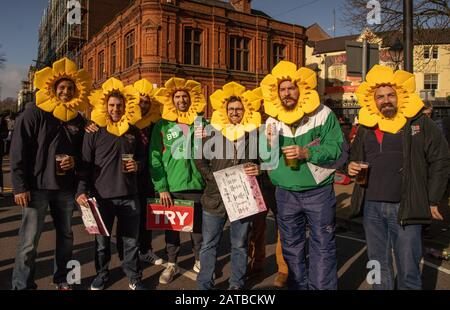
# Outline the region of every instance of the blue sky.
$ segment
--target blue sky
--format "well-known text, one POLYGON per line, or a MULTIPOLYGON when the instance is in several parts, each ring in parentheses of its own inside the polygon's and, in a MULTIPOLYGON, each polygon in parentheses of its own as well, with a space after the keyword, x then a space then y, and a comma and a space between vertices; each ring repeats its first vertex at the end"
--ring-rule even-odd
MULTIPOLYGON (((47 0, 1 0, 0 19, 0 53, 6 54, 7 62, 5 68, 0 71, 0 100, 10 96, 15 96, 20 87, 20 80, 25 78, 27 69, 37 57, 38 35, 38 28, 42 14, 47 4, 47 0)), ((333 23, 333 8, 336 8, 336 36, 345 35, 349 33, 349 29, 344 29, 340 24, 339 15, 341 3, 346 0, 252 0, 252 8, 263 11, 275 19, 281 20, 286 22, 298 24, 306 27, 316 22, 320 24, 330 35, 333 35, 332 29, 333 23)))

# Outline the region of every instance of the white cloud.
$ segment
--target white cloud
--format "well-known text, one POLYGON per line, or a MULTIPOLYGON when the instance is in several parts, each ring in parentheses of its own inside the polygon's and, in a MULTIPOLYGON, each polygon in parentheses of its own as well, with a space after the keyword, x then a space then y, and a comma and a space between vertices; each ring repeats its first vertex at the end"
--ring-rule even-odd
POLYGON ((16 98, 18 93, 21 88, 21 81, 27 79, 28 66, 9 64, 5 64, 4 68, 0 69, 0 86, 1 90, 0 95, 0 99, 4 99, 10 97, 16 98))

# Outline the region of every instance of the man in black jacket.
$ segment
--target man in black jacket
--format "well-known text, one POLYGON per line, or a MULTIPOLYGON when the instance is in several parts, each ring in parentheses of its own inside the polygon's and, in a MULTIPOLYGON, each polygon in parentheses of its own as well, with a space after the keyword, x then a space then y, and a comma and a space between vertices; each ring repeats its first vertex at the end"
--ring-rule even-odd
MULTIPOLYGON (((200 263, 202 267, 197 277, 197 285, 200 290, 208 290, 213 288, 215 266, 223 228, 227 220, 227 213, 218 187, 213 175, 213 172, 246 163, 245 169, 246 175, 255 176, 259 174, 259 167, 255 164, 258 160, 250 158, 250 150, 248 133, 236 141, 229 140, 218 131, 214 131, 214 135, 205 141, 205 145, 214 145, 215 149, 211 150, 214 155, 219 154, 213 158, 207 159, 212 154, 207 154, 201 159, 196 159, 195 163, 202 176, 206 181, 206 187, 201 199, 203 210, 202 226, 203 242, 200 252, 200 263), (229 154, 228 150, 233 150, 233 154, 229 154)), ((243 289, 247 265, 248 250, 247 245, 248 230, 252 218, 245 218, 240 220, 233 221, 230 225, 231 257, 231 276, 229 281, 230 289, 243 289)), ((230 124, 236 125, 240 123, 245 113, 244 107, 239 97, 231 96, 227 101, 227 114, 230 124)))
MULTIPOLYGON (((110 133, 107 128, 101 127, 97 132, 85 134, 82 151, 83 167, 78 186, 77 197, 78 204, 83 207, 88 204, 87 200, 89 196, 95 197, 98 203, 100 212, 107 230, 111 233, 115 217, 117 217, 117 235, 122 238, 123 250, 123 259, 122 266, 124 271, 129 279, 129 287, 133 290, 145 290, 141 280, 142 272, 138 255, 138 239, 140 216, 140 206, 138 194, 138 182, 137 178, 138 162, 145 160, 143 148, 137 127, 130 126, 128 130, 120 136, 110 133), (122 154, 134 155, 124 163, 122 154)), ((97 274, 91 285, 91 290, 103 290, 109 279, 109 264, 111 257, 110 236, 96 235, 95 242, 95 262, 97 274)), ((113 91, 106 98, 107 112, 112 122, 119 123, 126 112, 126 99, 121 92, 113 91)))
MULTIPOLYGON (((48 206, 52 215, 56 233, 56 250, 55 257, 56 267, 53 280, 61 290, 72 289, 66 280, 67 272, 67 263, 72 259, 73 237, 71 226, 72 214, 75 206, 74 197, 76 182, 74 169, 80 157, 85 122, 80 114, 70 121, 64 122, 58 119, 53 115, 35 106, 25 110, 16 121, 10 149, 12 180, 15 202, 23 208, 23 217, 19 235, 19 245, 16 256, 12 280, 12 288, 19 290, 37 288, 34 279, 36 250, 43 227, 48 206), (59 167, 65 172, 58 174, 55 160, 55 154, 66 154, 59 167)), ((54 86, 55 96, 62 102, 69 102, 74 98, 76 90, 75 82, 68 79, 59 79, 54 86)))
MULTIPOLYGON (((404 94, 400 97, 400 80, 415 79, 412 74, 399 70, 394 79, 395 83, 378 84, 372 90, 373 99, 381 116, 373 114, 370 119, 364 116, 364 100, 372 98, 359 96, 360 103, 363 107, 360 112, 360 126, 355 139, 352 145, 348 170, 349 176, 357 176, 363 168, 359 161, 369 162, 369 172, 366 184, 355 184, 351 205, 352 216, 357 215, 364 206, 364 223, 369 259, 378 262, 381 268, 381 282, 372 284, 374 289, 394 289, 394 274, 392 266, 392 250, 393 250, 397 268, 397 289, 421 289, 420 261, 422 256, 421 237, 422 224, 430 224, 432 218, 442 220, 437 206, 445 191, 449 168, 449 152, 446 140, 433 122, 419 111, 421 105, 409 110, 400 100, 405 100, 404 94), (404 119, 401 111, 414 111, 416 115, 408 118, 402 127, 404 119), (380 119, 377 126, 366 126, 375 119, 380 119), (385 124, 393 124, 401 129, 393 130, 385 124)), ((408 84, 408 90, 415 88, 408 84)), ((415 94, 409 94, 410 98, 414 98, 415 94)), ((368 75, 368 81, 374 78, 368 75)), ((414 99, 418 105, 420 99, 414 99)))

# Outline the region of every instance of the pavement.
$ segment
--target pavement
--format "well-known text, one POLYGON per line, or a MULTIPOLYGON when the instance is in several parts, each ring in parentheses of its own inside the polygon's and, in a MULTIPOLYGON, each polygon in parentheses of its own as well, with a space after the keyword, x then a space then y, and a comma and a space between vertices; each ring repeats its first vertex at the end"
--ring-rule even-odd
MULTIPOLYGON (((368 259, 361 218, 349 220, 347 215, 353 184, 348 185, 335 185, 335 190, 338 202, 336 236, 338 252, 338 273, 339 279, 338 286, 339 290, 369 290, 370 286, 366 281, 366 276, 369 270, 365 267, 368 259)), ((11 286, 11 278, 21 219, 21 208, 14 205, 12 196, 9 192, 0 202, 0 290, 8 290, 11 286)), ((143 282, 148 288, 156 290, 189 290, 196 289, 196 274, 192 269, 194 262, 189 235, 182 233, 179 261, 180 272, 170 284, 164 285, 157 283, 164 266, 144 265, 143 282)), ((81 268, 81 284, 76 287, 80 290, 86 290, 95 276, 94 255, 94 245, 93 238, 84 229, 79 211, 75 211, 73 228, 74 234, 74 252, 73 259, 79 261, 81 268)), ((44 229, 40 240, 36 262, 36 282, 40 290, 55 290, 52 282, 53 260, 55 237, 51 216, 47 214, 44 229)), ((246 289, 271 290, 277 290, 272 284, 277 272, 275 257, 276 238, 275 223, 272 213, 267 217, 266 246, 266 263, 264 272, 246 280, 246 289)), ((438 259, 425 254, 422 266, 423 289, 429 289, 450 290, 450 262, 438 259)), ((440 249, 448 248, 450 244, 450 211, 446 200, 441 207, 441 211, 446 219, 442 222, 433 222, 429 230, 424 233, 424 247, 430 247, 440 249)), ((229 227, 225 226, 224 232, 218 258, 216 273, 216 288, 221 289, 227 289, 230 272, 230 254, 229 227)), ((128 282, 121 268, 117 253, 113 245, 113 254, 110 266, 110 280, 106 290, 128 290, 128 282)), ((154 234, 153 247, 156 254, 165 259, 164 242, 164 234, 157 230, 154 234)), ((6 160, 3 167, 6 190, 10 187, 8 161, 6 160)), ((116 242, 115 229, 112 238, 112 243, 116 242)))

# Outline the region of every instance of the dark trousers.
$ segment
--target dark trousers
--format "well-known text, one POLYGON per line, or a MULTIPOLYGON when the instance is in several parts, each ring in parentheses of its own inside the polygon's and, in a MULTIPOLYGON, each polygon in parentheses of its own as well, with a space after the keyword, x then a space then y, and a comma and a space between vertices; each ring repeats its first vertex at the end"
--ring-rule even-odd
POLYGON ((63 190, 33 190, 31 193, 31 199, 28 207, 22 209, 22 222, 19 233, 19 244, 17 250, 14 269, 12 279, 12 288, 18 290, 28 289, 37 287, 34 282, 35 266, 35 261, 39 241, 45 222, 46 213, 49 206, 56 232, 55 269, 53 280, 56 284, 67 282, 66 278, 68 271, 67 264, 72 258, 73 243, 72 222, 72 216, 75 204, 73 191, 63 190))
MULTIPOLYGON (((140 206, 138 196, 130 196, 111 199, 98 199, 99 210, 107 230, 111 233, 113 226, 115 217, 117 217, 117 236, 120 236, 123 245, 123 249, 118 249, 123 258, 122 268, 132 284, 138 281, 142 278, 142 273, 138 255, 138 243, 140 212, 140 206)), ((97 274, 102 277, 107 278, 109 274, 108 266, 111 259, 111 237, 96 235, 95 242, 95 263, 97 274)))
POLYGON ((152 230, 147 230, 147 210, 148 212, 147 205, 147 197, 140 197, 141 207, 140 225, 139 238, 139 248, 141 253, 146 253, 150 250, 152 250, 152 230))
MULTIPOLYGON (((147 197, 144 195, 139 195, 140 207, 140 214, 139 233, 138 242, 139 248, 139 252, 144 254, 151 250, 152 250, 152 230, 147 230, 146 226, 147 222, 147 197)), ((117 233, 117 241, 116 245, 120 260, 123 261, 123 244, 121 236, 117 233)))
MULTIPOLYGON (((187 191, 185 192, 181 192, 171 193, 173 199, 185 200, 189 200, 194 201, 194 223, 193 232, 189 234, 191 234, 191 239, 195 260, 200 260, 200 251, 202 243, 202 235, 201 231, 202 227, 202 210, 200 200, 202 193, 201 191, 187 191)), ((180 232, 176 231, 172 231, 166 230, 165 235, 166 249, 168 257, 168 262, 176 264, 180 248, 180 232)))
POLYGON ((326 289, 337 290, 337 264, 335 234, 335 216, 336 200, 332 184, 319 188, 301 192, 290 191, 277 187, 276 194, 278 214, 277 215, 283 256, 289 268, 288 285, 290 290, 318 289, 322 290, 326 289), (306 231, 309 227, 309 268, 306 268, 306 231))

